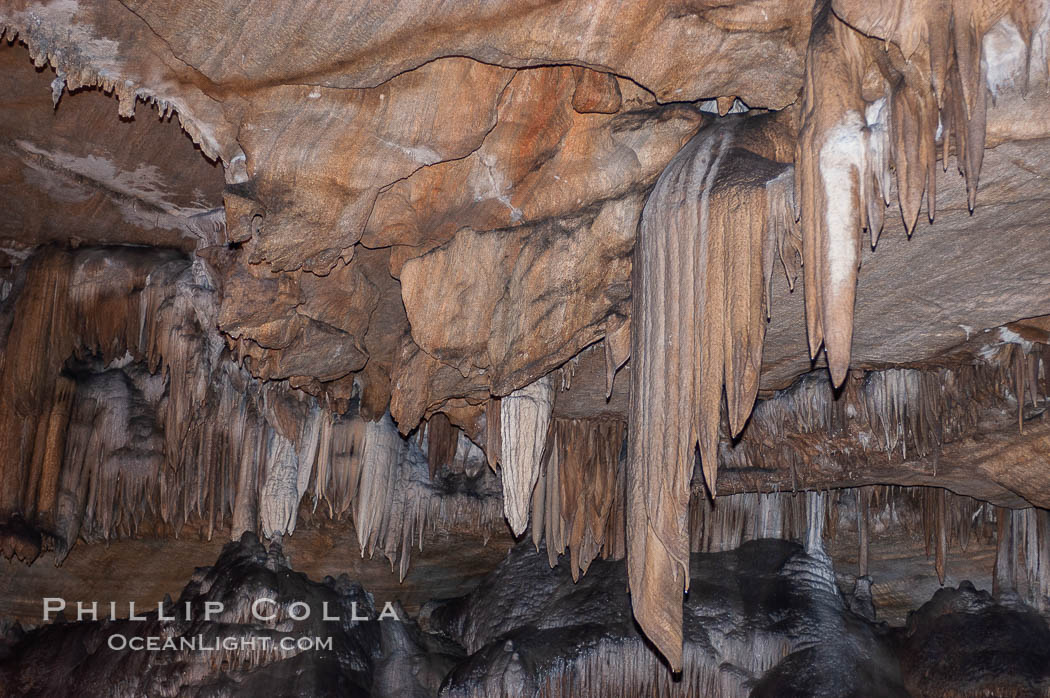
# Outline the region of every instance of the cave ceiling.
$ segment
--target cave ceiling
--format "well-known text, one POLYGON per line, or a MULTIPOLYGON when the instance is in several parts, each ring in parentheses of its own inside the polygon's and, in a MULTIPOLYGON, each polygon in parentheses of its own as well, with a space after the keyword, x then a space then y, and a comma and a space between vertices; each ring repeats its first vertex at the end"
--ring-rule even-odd
POLYGON ((631 603, 641 628, 676 671, 683 665, 682 591, 690 582, 690 507, 717 495, 894 485, 941 487, 1006 509, 1050 508, 1050 349, 1050 3, 957 1, 509 2, 309 2, 5 1, 0 4, 0 198, 3 358, 0 517, 20 516, 5 545, 20 558, 146 530, 173 536, 185 525, 272 537, 294 532, 302 506, 352 518, 361 554, 383 553, 406 576, 412 542, 437 520, 446 530, 511 530, 571 553, 574 578, 598 555, 626 558, 631 603), (433 479, 442 464, 473 489, 453 494, 433 479), (98 467, 90 487, 69 469, 98 467))

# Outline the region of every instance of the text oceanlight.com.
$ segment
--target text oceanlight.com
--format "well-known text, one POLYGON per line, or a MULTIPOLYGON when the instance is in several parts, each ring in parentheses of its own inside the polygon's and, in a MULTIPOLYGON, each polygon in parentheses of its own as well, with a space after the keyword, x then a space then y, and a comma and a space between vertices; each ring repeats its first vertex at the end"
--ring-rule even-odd
POLYGON ((264 651, 278 649, 289 652, 295 651, 332 650, 332 637, 289 636, 274 638, 266 636, 250 637, 207 637, 200 635, 187 637, 135 636, 128 636, 121 634, 111 634, 107 643, 110 649, 118 651, 129 649, 133 651, 264 651))

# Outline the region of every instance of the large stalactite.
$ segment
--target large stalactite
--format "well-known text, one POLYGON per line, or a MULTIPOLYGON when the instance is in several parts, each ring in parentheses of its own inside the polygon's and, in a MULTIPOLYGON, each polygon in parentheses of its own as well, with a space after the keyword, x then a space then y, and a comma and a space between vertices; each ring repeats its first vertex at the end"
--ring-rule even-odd
POLYGON ((888 3, 882 12, 868 13, 857 3, 848 1, 817 5, 808 53, 801 108, 802 112, 795 162, 803 235, 807 330, 811 357, 824 346, 833 383, 841 384, 848 370, 862 230, 867 230, 873 248, 884 225, 884 205, 890 201, 893 171, 903 225, 910 236, 916 225, 924 195, 931 223, 936 213, 935 170, 939 156, 945 170, 953 152, 959 172, 965 176, 969 210, 974 210, 985 145, 988 104, 1018 69, 1026 91, 1033 68, 1031 58, 1041 11, 1036 2, 992 3, 888 3), (1023 43, 1029 60, 1020 66, 1004 65, 1005 55, 985 55, 984 49, 990 30, 1004 22, 1019 32, 1017 41, 1023 43), (1004 75, 989 75, 989 64, 1004 75))
MULTIPOLYGON (((641 625, 677 671, 680 667, 681 590, 689 585, 684 544, 691 453, 698 444, 704 481, 715 494, 723 393, 730 436, 738 435, 750 414, 758 386, 766 297, 774 248, 784 251, 790 217, 770 212, 770 200, 784 205, 788 200, 741 180, 735 169, 747 166, 752 181, 777 182, 780 172, 748 163, 747 156, 727 155, 733 144, 733 125, 705 129, 667 166, 643 211, 633 277, 631 444, 629 472, 629 543, 634 609, 641 625), (736 197, 725 209, 719 206, 726 190, 736 197)), ((931 11, 925 26, 954 27, 951 38, 931 31, 928 66, 898 45, 880 45, 835 17, 829 5, 817 4, 808 53, 795 158, 808 339, 812 358, 824 346, 833 385, 842 385, 848 373, 862 229, 868 229, 873 247, 883 227, 883 209, 889 198, 893 170, 906 231, 913 230, 925 194, 930 221, 934 219, 936 140, 940 137, 945 168, 952 135, 960 172, 966 176, 969 208, 973 210, 984 147, 988 88, 981 48, 985 34, 1007 11, 982 7, 954 8, 947 17, 931 11)))
POLYGON ((688 504, 694 452, 698 445, 704 478, 713 496, 716 491, 719 431, 724 393, 730 428, 735 435, 742 429, 757 395, 767 304, 765 298, 777 250, 785 249, 783 237, 790 234, 793 215, 786 165, 780 163, 775 124, 764 117, 739 117, 701 132, 674 158, 657 183, 642 214, 633 273, 630 439, 627 473, 628 557, 634 610, 641 626, 677 671, 681 669, 681 595, 688 587, 688 504))
POLYGON ((549 378, 545 377, 506 396, 500 402, 500 424, 501 464, 506 518, 515 534, 521 534, 527 528, 533 492, 540 474, 541 459, 545 446, 553 404, 554 390, 549 378))

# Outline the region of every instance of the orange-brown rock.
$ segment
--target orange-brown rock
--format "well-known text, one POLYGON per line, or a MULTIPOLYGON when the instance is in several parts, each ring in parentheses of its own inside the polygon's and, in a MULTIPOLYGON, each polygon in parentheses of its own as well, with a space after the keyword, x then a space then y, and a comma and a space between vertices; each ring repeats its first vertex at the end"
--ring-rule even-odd
POLYGON ((251 261, 278 270, 303 269, 325 275, 340 258, 348 260, 371 215, 378 192, 428 166, 466 157, 479 148, 498 120, 497 100, 515 73, 464 58, 446 58, 395 78, 373 89, 338 89, 304 86, 281 86, 255 92, 237 137, 246 154, 247 185, 261 217, 249 247, 251 261), (302 142, 302 133, 317 134, 306 143, 302 142))
POLYGON ((0 148, 3 164, 0 168, 0 196, 18 206, 9 206, 0 220, 0 234, 5 246, 27 246, 55 242, 143 244, 192 250, 203 240, 215 240, 222 228, 222 171, 197 152, 179 126, 150 106, 144 106, 136 120, 118 120, 116 100, 94 88, 63 95, 56 106, 47 83, 56 77, 50 70, 36 71, 23 48, 0 42, 0 79, 5 97, 0 112, 0 148))
POLYGON ((531 375, 543 375, 601 337, 604 319, 613 311, 623 313, 629 292, 630 253, 633 247, 632 225, 640 211, 641 198, 634 196, 608 202, 573 219, 487 232, 461 231, 450 243, 407 263, 401 274, 402 291, 414 341, 427 353, 476 381, 481 380, 497 395, 507 394, 531 375))
POLYGON ((397 245, 391 272, 399 276, 403 260, 448 241, 459 229, 492 230, 567 217, 605 201, 647 189, 661 169, 702 122, 697 111, 684 108, 659 109, 651 96, 630 83, 625 83, 626 98, 610 113, 579 113, 574 103, 580 87, 570 68, 520 70, 500 97, 496 122, 480 147, 466 158, 421 169, 384 191, 378 198, 362 240, 369 247, 397 245))

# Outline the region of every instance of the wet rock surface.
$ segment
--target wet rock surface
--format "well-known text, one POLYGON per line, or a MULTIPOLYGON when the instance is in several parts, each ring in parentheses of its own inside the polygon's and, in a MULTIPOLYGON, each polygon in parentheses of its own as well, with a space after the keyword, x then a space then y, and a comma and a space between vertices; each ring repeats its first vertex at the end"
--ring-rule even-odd
POLYGON ((548 569, 542 554, 518 547, 479 590, 461 599, 424 607, 419 618, 426 629, 455 638, 473 654, 448 677, 444 690, 450 695, 492 695, 519 675, 529 695, 750 695, 783 695, 777 691, 795 681, 804 686, 822 686, 815 695, 849 695, 883 685, 886 695, 906 695, 886 628, 872 624, 848 610, 836 585, 829 559, 808 556, 798 544, 768 539, 748 542, 731 551, 691 556, 690 585, 684 606, 684 672, 673 677, 640 633, 627 608, 625 568, 622 563, 597 561, 577 584, 567 583, 565 569, 548 569), (527 596, 508 594, 506 589, 518 586, 532 590, 527 596))
POLYGON ((1028 606, 1009 596, 997 601, 987 592, 965 582, 954 588, 944 588, 935 593, 932 599, 910 615, 905 629, 898 631, 898 652, 909 690, 915 695, 933 696, 978 695, 1025 696, 1046 695, 1050 688, 1050 633, 1045 619, 1028 606))

